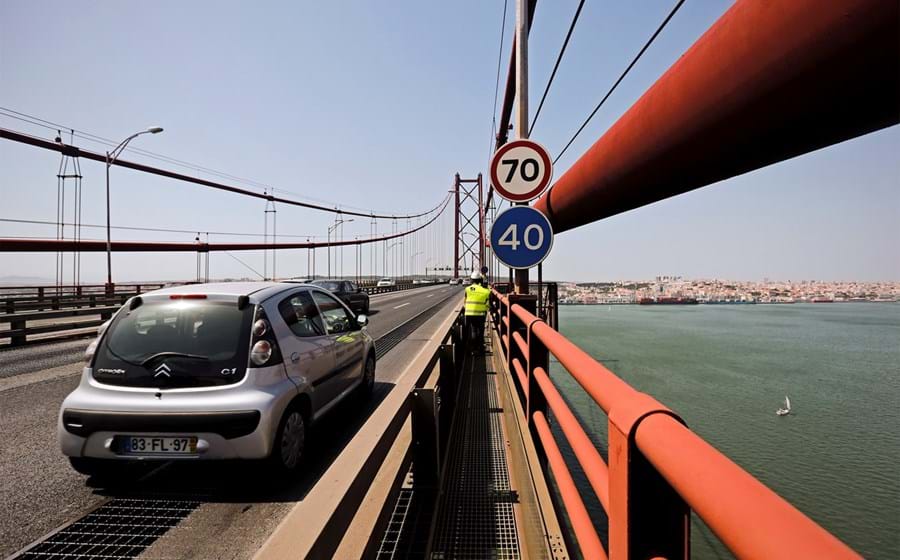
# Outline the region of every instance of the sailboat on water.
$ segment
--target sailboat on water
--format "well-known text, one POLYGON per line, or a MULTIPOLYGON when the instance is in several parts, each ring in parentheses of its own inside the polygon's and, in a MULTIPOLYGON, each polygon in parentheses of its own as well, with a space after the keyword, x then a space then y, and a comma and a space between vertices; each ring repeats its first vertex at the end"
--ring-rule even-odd
POLYGON ((789 397, 785 396, 784 406, 776 411, 777 416, 784 416, 790 414, 791 410, 791 405, 789 397))

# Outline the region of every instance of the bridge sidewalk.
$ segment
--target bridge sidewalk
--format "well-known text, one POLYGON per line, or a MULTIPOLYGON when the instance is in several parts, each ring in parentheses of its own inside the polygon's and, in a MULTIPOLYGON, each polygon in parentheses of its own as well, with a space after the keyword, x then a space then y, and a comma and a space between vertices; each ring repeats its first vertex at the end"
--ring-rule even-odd
POLYGON ((430 541, 431 559, 471 559, 566 558, 565 550, 543 477, 531 465, 536 465, 536 454, 529 438, 523 436, 516 416, 522 414, 513 395, 505 365, 492 351, 493 340, 488 339, 485 354, 467 356, 448 451, 448 459, 437 504, 436 520, 430 541), (531 474, 535 470, 538 480, 531 474))

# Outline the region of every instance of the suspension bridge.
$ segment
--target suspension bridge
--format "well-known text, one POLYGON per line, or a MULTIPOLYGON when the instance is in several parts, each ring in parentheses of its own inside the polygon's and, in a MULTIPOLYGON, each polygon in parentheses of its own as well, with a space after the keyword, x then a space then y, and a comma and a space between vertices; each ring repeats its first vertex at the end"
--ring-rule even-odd
MULTIPOLYGON (((527 202, 513 201, 491 173, 448 170, 446 183, 427 190, 431 203, 405 212, 385 212, 315 201, 149 151, 123 153, 117 143, 6 108, 2 114, 51 131, 44 137, 0 127, 0 139, 59 154, 56 220, 39 223, 56 229, 55 237, 1 237, 0 253, 42 253, 55 255, 56 283, 0 288, 0 389, 5 395, 4 416, 17 434, 21 458, 1 490, 9 512, 21 512, 29 521, 7 529, 16 558, 244 557, 267 558, 690 558, 692 514, 700 518, 731 553, 740 558, 856 558, 860 555, 691 430, 691 420, 636 389, 560 334, 555 283, 544 281, 542 266, 510 268, 491 232, 506 208, 530 207, 546 216, 553 236, 778 162, 898 124, 900 115, 900 9, 896 0, 849 0, 841 2, 738 0, 570 167, 527 202), (362 408, 343 406, 314 425, 303 474, 286 486, 255 480, 249 465, 216 469, 177 460, 135 472, 127 486, 93 489, 49 464, 59 451, 42 437, 55 427, 60 401, 78 380, 85 343, 122 305, 165 285, 116 281, 119 253, 183 253, 196 255, 196 269, 185 273, 187 285, 210 280, 209 254, 224 253, 245 265, 251 278, 279 282, 286 259, 305 261, 304 280, 330 278, 351 281, 371 298, 370 333, 379 351, 375 398, 362 408), (108 214, 106 225, 82 222, 81 177, 102 164, 108 173, 148 175, 218 192, 240 204, 264 205, 265 233, 174 230, 161 223, 137 227, 108 214), (471 353, 464 335, 461 286, 452 281, 483 270, 492 289, 485 355, 471 353), (561 393, 550 363, 576 381, 608 420, 608 443, 598 446, 561 393), (302 235, 284 226, 286 212, 319 212, 335 217, 324 238, 302 235), (83 284, 82 254, 106 253, 105 284, 83 284), (343 238, 342 225, 352 220, 369 224, 369 235, 343 238), (266 254, 262 272, 240 259, 246 251, 266 254), (112 151, 95 151, 80 144, 86 141, 105 143, 112 151), (142 241, 115 239, 124 231, 148 236, 142 241), (159 241, 158 233, 181 235, 182 241, 159 241), (129 154, 159 159, 153 166, 133 159, 129 154), (244 242, 216 240, 241 235, 258 237, 244 242), (598 503, 604 515, 588 513, 598 503)), ((528 98, 528 42, 537 2, 519 0, 505 85, 498 90, 492 151, 529 137, 585 2, 580 2, 533 119, 528 98)), ((670 12, 569 142, 551 159, 558 160, 677 12, 682 0, 670 12)))

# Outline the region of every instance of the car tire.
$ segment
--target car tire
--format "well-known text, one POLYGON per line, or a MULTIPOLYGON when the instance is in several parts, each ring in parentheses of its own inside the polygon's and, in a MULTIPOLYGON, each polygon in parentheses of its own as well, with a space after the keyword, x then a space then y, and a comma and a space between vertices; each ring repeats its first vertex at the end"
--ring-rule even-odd
POLYGON ((370 355, 367 357, 363 372, 363 378, 359 388, 359 396, 364 400, 368 400, 374 394, 375 377, 376 363, 374 355, 370 355))
POLYGON ((370 301, 366 300, 363 306, 362 314, 369 314, 370 308, 370 301))
POLYGON ((285 412, 278 427, 269 461, 275 472, 279 474, 289 474, 297 471, 302 462, 307 436, 307 426, 308 420, 304 415, 299 407, 291 406, 285 412))

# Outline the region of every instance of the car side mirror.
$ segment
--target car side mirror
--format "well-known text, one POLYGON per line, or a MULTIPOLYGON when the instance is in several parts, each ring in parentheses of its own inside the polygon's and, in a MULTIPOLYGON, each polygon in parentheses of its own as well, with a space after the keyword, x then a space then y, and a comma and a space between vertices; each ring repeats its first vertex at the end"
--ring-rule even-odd
POLYGON ((365 327, 368 325, 369 321, 368 317, 364 314, 360 314, 357 318, 357 322, 360 327, 365 327))
POLYGON ((361 287, 357 287, 356 290, 357 293, 362 293, 362 289, 361 287))

